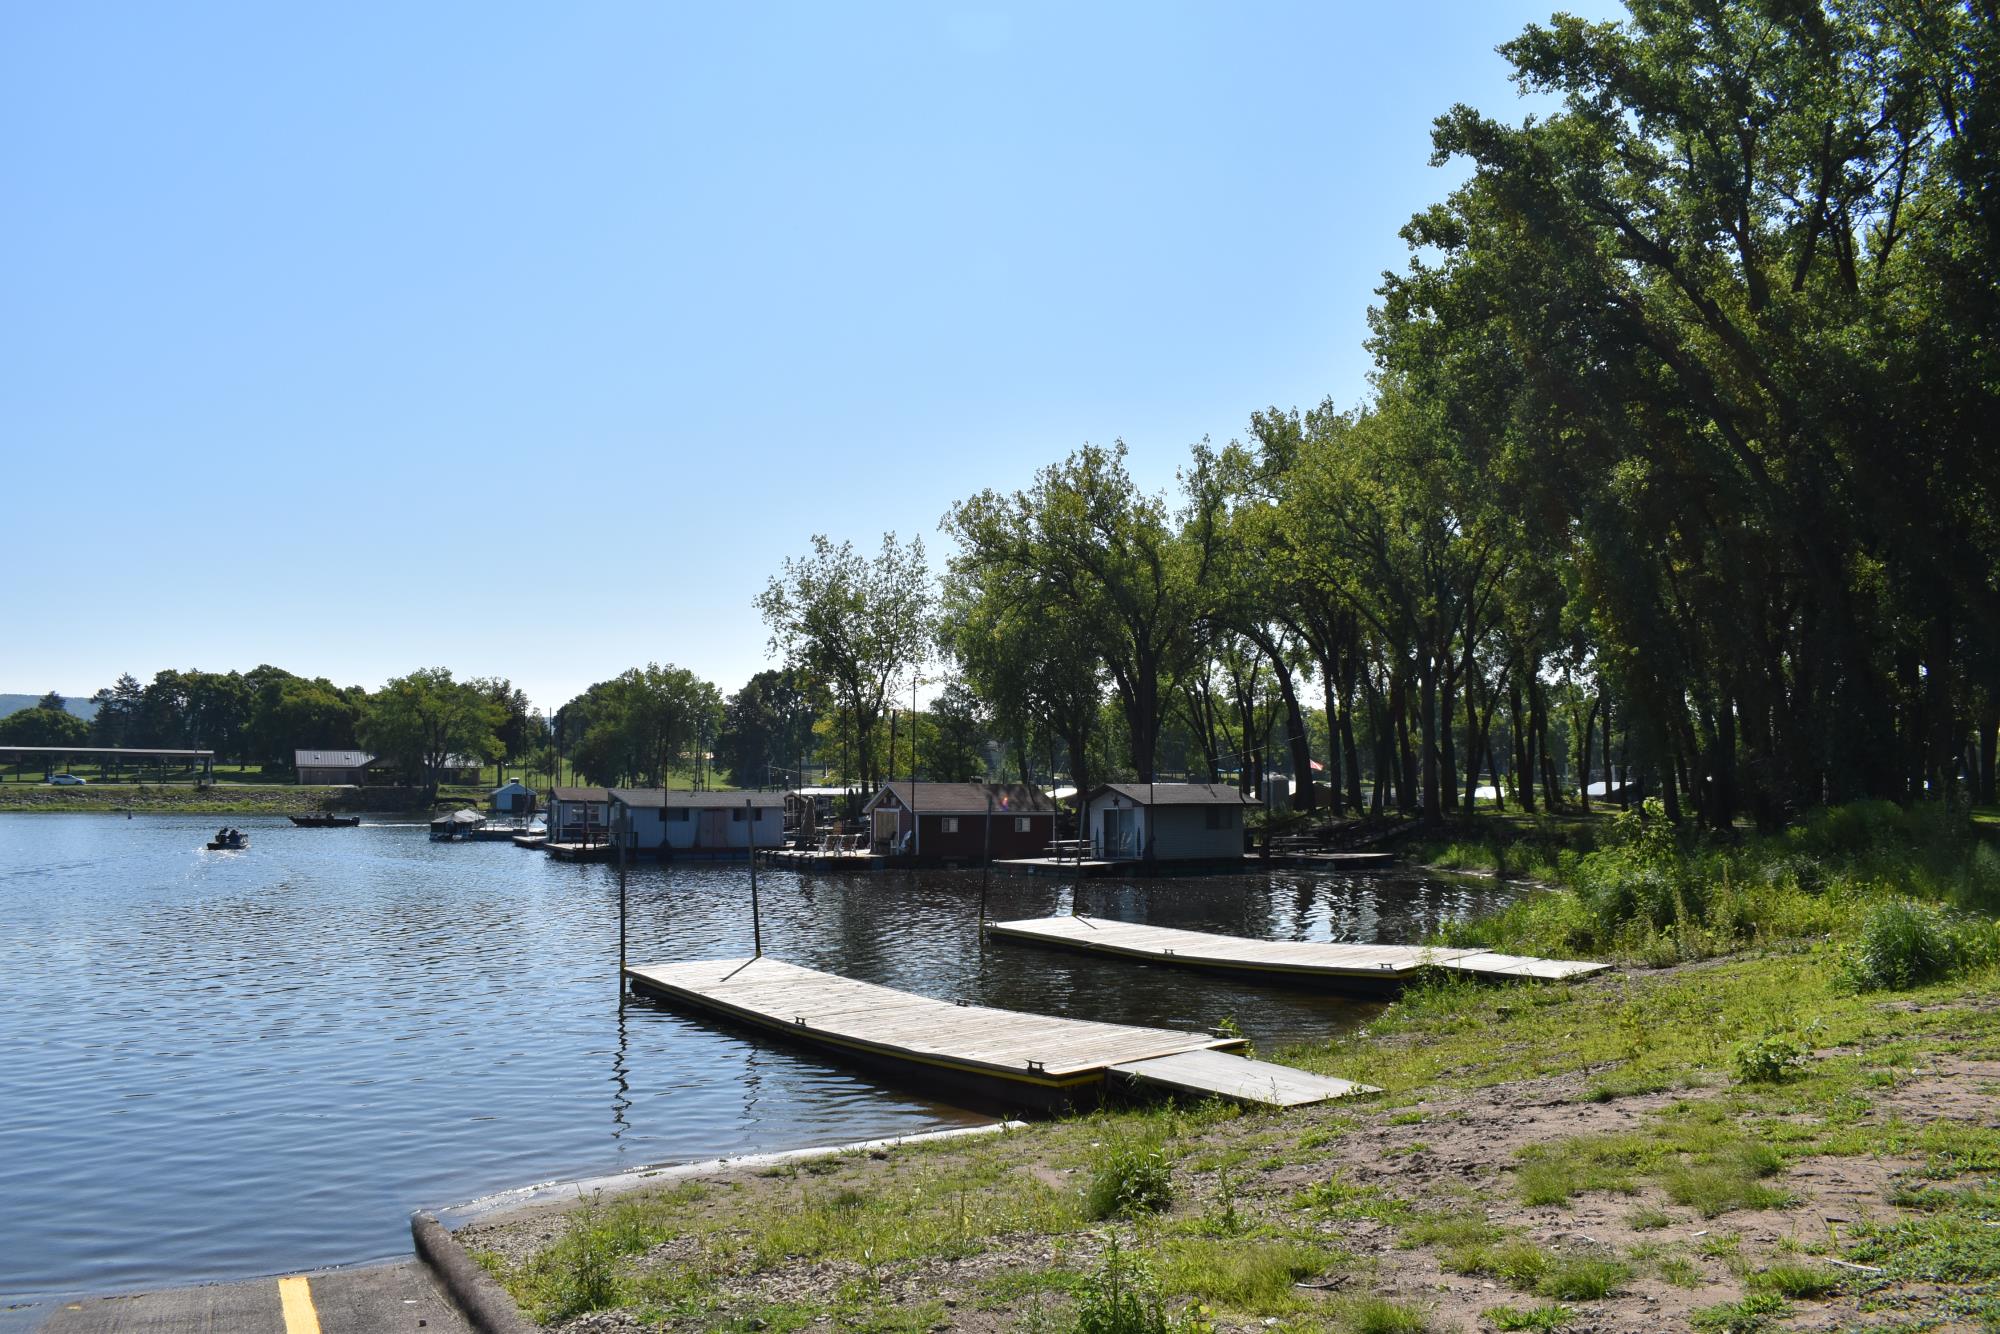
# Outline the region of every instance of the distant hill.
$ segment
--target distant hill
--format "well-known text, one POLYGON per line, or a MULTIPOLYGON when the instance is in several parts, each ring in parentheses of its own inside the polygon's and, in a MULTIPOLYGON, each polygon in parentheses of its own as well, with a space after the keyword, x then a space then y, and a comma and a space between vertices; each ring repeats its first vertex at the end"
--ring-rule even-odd
MULTIPOLYGON (((38 692, 33 694, 0 694, 0 718, 23 709, 33 708, 46 692, 38 692)), ((93 719, 97 710, 95 704, 88 699, 65 695, 65 710, 86 720, 93 719)))

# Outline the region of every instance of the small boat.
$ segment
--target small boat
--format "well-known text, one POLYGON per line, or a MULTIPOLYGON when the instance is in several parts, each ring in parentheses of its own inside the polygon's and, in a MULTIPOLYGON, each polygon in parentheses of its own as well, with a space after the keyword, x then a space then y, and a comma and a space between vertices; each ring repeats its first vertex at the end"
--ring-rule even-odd
POLYGON ((430 822, 430 839, 437 841, 465 841, 474 837, 474 833, 484 822, 484 818, 479 812, 468 809, 462 809, 434 819, 430 822))
POLYGON ((358 815, 346 816, 323 813, 302 815, 290 815, 290 820, 295 826, 313 828, 352 827, 358 825, 360 819, 358 815))
POLYGON ((218 831, 214 839, 208 842, 206 846, 208 850, 241 850, 247 848, 247 836, 237 829, 226 827, 218 831))

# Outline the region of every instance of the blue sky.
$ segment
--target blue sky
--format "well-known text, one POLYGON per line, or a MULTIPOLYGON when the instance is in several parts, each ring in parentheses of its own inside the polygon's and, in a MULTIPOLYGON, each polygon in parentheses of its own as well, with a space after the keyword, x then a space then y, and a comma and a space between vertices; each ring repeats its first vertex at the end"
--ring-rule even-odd
POLYGON ((1012 488, 1079 443, 1124 437, 1147 486, 1167 486, 1190 441, 1239 435, 1252 409, 1366 393, 1365 312, 1381 270, 1405 263, 1397 228, 1455 178, 1427 165, 1430 119, 1457 100, 1515 117, 1523 112, 1493 47, 1550 7, 1497 1, 1430 5, 660 6, 11 5, 0 19, 0 418, 17 571, 0 597, 0 690, 88 692, 125 671, 277 665, 364 686, 424 664, 512 678, 545 706, 644 660, 677 661, 732 690, 768 659, 751 596, 816 530, 872 547, 886 528, 927 539, 950 503, 987 485, 1012 488))

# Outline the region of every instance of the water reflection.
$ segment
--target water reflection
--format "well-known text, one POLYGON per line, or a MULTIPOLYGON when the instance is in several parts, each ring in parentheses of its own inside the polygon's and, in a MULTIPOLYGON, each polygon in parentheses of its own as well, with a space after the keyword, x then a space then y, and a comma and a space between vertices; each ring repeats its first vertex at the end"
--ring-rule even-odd
MULTIPOLYGON (((692 1158, 900 1134, 970 1121, 970 1114, 820 1063, 817 1058, 617 995, 618 892, 616 868, 558 863, 504 844, 430 844, 420 824, 298 831, 285 822, 247 819, 248 853, 206 854, 210 821, 194 817, 0 816, 0 1065, 8 1079, 0 1123, 0 1300, 237 1276, 399 1253, 407 1211, 532 1182, 692 1158)), ((845 877, 765 871, 759 885, 766 952, 799 964, 936 996, 1083 1018, 1204 1028, 1229 1015, 1263 1045, 1322 1038, 1365 1019, 1372 1007, 1349 1000, 981 940, 978 871, 845 877)), ((1494 901, 1495 891, 1417 880, 1353 878, 1315 873, 1125 882, 990 878, 988 914, 997 920, 1081 909, 1133 921, 1290 939, 1408 940, 1494 901)), ((743 865, 644 866, 628 874, 629 954, 635 962, 750 954, 749 876, 743 865)))

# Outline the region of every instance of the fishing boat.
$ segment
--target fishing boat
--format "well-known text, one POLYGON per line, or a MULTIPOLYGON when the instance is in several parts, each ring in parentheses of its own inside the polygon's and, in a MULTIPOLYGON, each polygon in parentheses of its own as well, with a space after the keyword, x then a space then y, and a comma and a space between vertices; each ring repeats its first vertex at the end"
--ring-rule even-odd
POLYGON ((216 837, 206 844, 207 850, 241 850, 247 848, 248 842, 247 836, 239 830, 226 827, 218 831, 216 837))
POLYGON ((290 820, 295 826, 313 828, 352 827, 358 825, 360 819, 358 815, 346 816, 323 813, 302 815, 290 815, 290 820))

